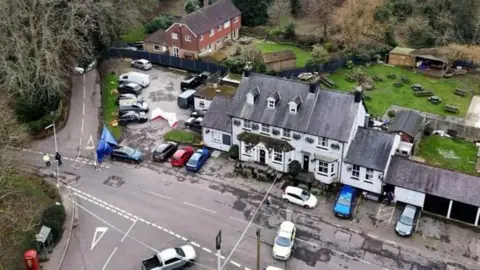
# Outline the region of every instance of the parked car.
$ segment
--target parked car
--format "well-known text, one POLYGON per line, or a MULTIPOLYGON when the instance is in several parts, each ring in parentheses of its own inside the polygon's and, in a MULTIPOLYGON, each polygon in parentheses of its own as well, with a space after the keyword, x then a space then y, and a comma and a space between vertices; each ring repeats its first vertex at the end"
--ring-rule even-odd
POLYGON ((172 166, 177 167, 181 167, 185 165, 190 158, 194 153, 196 151, 191 147, 189 146, 185 147, 185 148, 177 150, 173 155, 171 159, 171 162, 172 166))
POLYGON ((140 60, 135 60, 131 62, 131 66, 138 69, 144 70, 144 71, 152 69, 152 65, 148 60, 144 59, 138 59, 140 60))
POLYGON ((119 83, 135 83, 139 85, 144 88, 146 88, 150 83, 150 76, 147 74, 136 72, 129 72, 120 75, 118 81, 119 79, 119 83))
POLYGON ((206 115, 207 111, 208 110, 195 110, 197 111, 193 111, 190 116, 191 117, 204 117, 206 115))
POLYGON ((198 172, 203 166, 206 162, 210 156, 210 152, 205 148, 197 150, 197 151, 191 156, 186 165, 186 167, 187 171, 196 172, 198 172))
POLYGON ((142 270, 166 270, 183 269, 187 266, 192 266, 194 263, 197 256, 194 248, 190 245, 185 245, 178 248, 170 248, 157 253, 152 257, 142 261, 142 270))
POLYGON ((138 49, 136 50, 142 51, 144 50, 143 41, 138 41, 136 42, 130 43, 127 45, 131 47, 135 47, 138 49))
POLYGON ((136 95, 132 93, 126 93, 118 95, 118 96, 116 100, 116 105, 119 105, 119 101, 122 100, 133 100, 138 101, 136 100, 141 100, 141 98, 138 98, 137 95, 136 95))
POLYGON ((404 209, 400 217, 397 222, 395 229, 396 233, 401 236, 410 236, 413 232, 415 226, 417 213, 417 207, 409 204, 407 204, 404 209))
POLYGON ((178 144, 175 142, 168 141, 164 143, 159 145, 152 150, 152 158, 154 161, 158 161, 163 162, 167 160, 178 150, 178 144))
POLYGON ((277 233, 272 251, 273 257, 280 260, 287 260, 290 258, 295 238, 296 230, 295 224, 290 221, 285 221, 281 223, 281 224, 277 233))
POLYGON ((144 160, 143 159, 143 154, 139 151, 135 149, 128 147, 121 147, 113 150, 111 154, 111 159, 114 160, 129 162, 139 163, 144 160))
POLYGON ((313 195, 306 191, 298 187, 291 186, 287 186, 282 196, 283 201, 293 203, 301 206, 305 208, 310 208, 312 209, 316 207, 317 203, 317 198, 313 195))
POLYGON ((141 94, 142 90, 142 87, 139 85, 135 83, 120 83, 117 89, 120 94, 128 94, 126 93, 138 95, 141 94))
POLYGON ((148 115, 144 112, 129 111, 125 111, 120 114, 118 119, 119 125, 123 125, 122 126, 132 123, 144 123, 148 121, 148 115))
POLYGON ((177 98, 177 106, 183 109, 187 109, 194 106, 194 96, 196 92, 196 90, 192 90, 190 89, 180 94, 177 98))
POLYGON ((185 125, 186 127, 195 131, 201 132, 202 130, 202 124, 203 118, 201 117, 196 117, 198 118, 192 117, 191 117, 185 121, 185 125))
POLYGON ((272 266, 266 266, 268 267, 263 270, 285 270, 283 269, 278 267, 272 266))
POLYGON ((75 69, 74 69, 77 74, 83 74, 91 70, 96 67, 96 61, 94 60, 91 62, 88 61, 88 60, 84 60, 79 63, 75 69))
POLYGON ((333 210, 335 216, 345 218, 350 218, 352 215, 353 207, 353 203, 355 196, 355 188, 346 185, 341 188, 336 198, 333 210))
POLYGON ((149 107, 147 103, 146 102, 142 100, 124 99, 119 101, 119 112, 121 113, 124 111, 132 111, 143 112, 147 112, 149 111, 149 107))
POLYGON ((194 74, 190 76, 181 81, 180 88, 181 86, 181 91, 184 91, 188 89, 194 89, 205 82, 208 78, 210 74, 209 72, 204 72, 201 74, 194 74))

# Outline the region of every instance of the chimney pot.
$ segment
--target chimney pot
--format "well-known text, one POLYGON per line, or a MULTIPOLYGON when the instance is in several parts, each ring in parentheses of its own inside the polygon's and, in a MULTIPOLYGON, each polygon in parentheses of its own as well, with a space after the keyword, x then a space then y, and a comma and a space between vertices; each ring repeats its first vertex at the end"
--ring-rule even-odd
POLYGON ((355 89, 354 96, 354 102, 356 103, 360 103, 362 100, 363 93, 357 89, 356 91, 355 89))
POLYGON ((314 93, 316 92, 317 84, 316 82, 310 82, 309 87, 309 93, 315 94, 314 93))
POLYGON ((251 62, 247 62, 244 68, 244 77, 247 77, 248 78, 253 67, 252 68, 251 62))

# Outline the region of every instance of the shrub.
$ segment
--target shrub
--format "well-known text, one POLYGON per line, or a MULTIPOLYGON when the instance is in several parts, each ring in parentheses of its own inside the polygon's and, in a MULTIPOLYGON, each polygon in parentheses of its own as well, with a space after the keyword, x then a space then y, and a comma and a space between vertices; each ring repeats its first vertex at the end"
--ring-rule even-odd
POLYGON ((308 191, 309 189, 307 185, 303 184, 299 184, 298 187, 304 190, 308 191))
POLYGON ((394 118, 396 115, 396 111, 392 110, 390 110, 387 112, 387 116, 390 118, 394 118))
POLYGON ((27 130, 29 133, 30 134, 37 134, 44 130, 48 125, 52 124, 55 118, 53 115, 46 115, 36 121, 29 122, 25 125, 27 125, 27 130))
POLYGON ((288 165, 288 167, 289 173, 291 177, 295 177, 299 174, 302 169, 300 162, 296 160, 292 160, 288 165))
POLYGON ((242 52, 242 49, 239 47, 237 47, 235 52, 234 55, 235 56, 240 56, 242 52))
POLYGON ((58 242, 60 239, 62 235, 63 229, 63 225, 65 221, 66 217, 65 209, 63 205, 52 205, 44 210, 42 214, 42 218, 41 221, 42 225, 44 225, 50 227, 54 242, 58 242))
POLYGON ((232 145, 229 150, 229 154, 231 158, 236 160, 237 159, 239 158, 239 146, 237 145, 232 145))
POLYGON ((354 64, 352 60, 348 60, 346 63, 347 70, 348 69, 352 69, 354 66, 354 64))
POLYGON ((185 2, 184 9, 187 14, 188 14, 193 12, 200 8, 199 5, 198 0, 188 0, 185 2))
POLYGON ((237 59, 228 59, 223 62, 224 63, 222 64, 229 68, 231 73, 242 74, 245 66, 245 62, 243 60, 237 59))
POLYGON ((276 27, 271 29, 270 29, 268 33, 269 36, 276 37, 280 36, 284 33, 282 29, 278 27, 276 27))
POLYGON ((321 190, 320 190, 316 188, 312 188, 310 191, 310 193, 316 196, 320 195, 322 194, 321 190))
POLYGON ((285 38, 290 39, 294 39, 295 37, 295 27, 296 27, 295 23, 291 22, 289 22, 284 28, 284 30, 285 38))
POLYGON ((379 22, 383 23, 387 22, 390 18, 391 14, 390 9, 389 11, 388 6, 384 5, 382 6, 378 6, 375 11, 374 15, 374 19, 379 22))
POLYGON ((168 28, 175 22, 176 18, 172 16, 166 15, 159 15, 145 25, 145 30, 146 28, 147 33, 152 33, 159 29, 166 29, 168 28))

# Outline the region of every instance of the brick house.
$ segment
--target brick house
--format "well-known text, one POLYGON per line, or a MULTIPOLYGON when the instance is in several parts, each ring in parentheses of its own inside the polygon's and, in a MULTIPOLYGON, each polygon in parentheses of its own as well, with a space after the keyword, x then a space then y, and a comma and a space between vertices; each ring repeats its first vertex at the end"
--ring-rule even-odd
POLYGON ((233 4, 230 0, 220 0, 208 6, 208 1, 205 1, 207 5, 202 8, 183 17, 180 21, 175 23, 165 31, 165 38, 170 55, 183 58, 197 59, 200 56, 215 52, 223 47, 225 41, 238 39, 239 35, 239 31, 241 24, 241 12, 233 4))

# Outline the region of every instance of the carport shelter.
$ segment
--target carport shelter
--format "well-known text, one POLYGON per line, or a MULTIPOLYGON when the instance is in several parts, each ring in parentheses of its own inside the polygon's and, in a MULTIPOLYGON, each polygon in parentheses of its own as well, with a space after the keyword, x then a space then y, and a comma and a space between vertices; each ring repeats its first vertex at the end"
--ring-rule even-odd
POLYGON ((393 156, 385 181, 385 183, 395 186, 395 200, 421 207, 425 211, 478 226, 480 215, 480 178, 448 170, 430 166, 423 163, 416 162, 400 156, 393 156))

